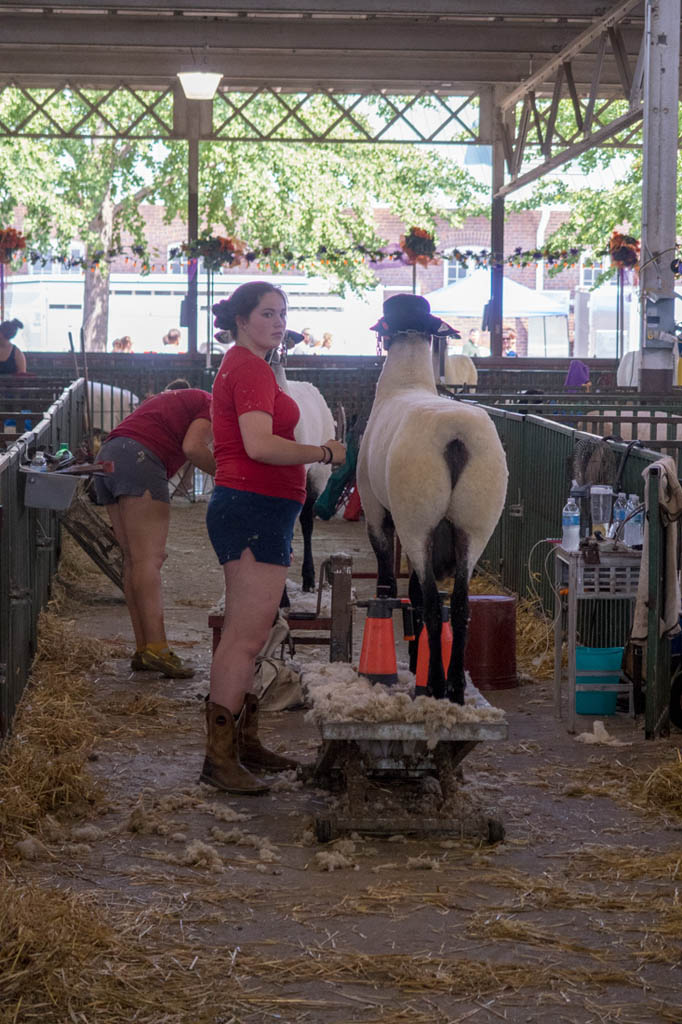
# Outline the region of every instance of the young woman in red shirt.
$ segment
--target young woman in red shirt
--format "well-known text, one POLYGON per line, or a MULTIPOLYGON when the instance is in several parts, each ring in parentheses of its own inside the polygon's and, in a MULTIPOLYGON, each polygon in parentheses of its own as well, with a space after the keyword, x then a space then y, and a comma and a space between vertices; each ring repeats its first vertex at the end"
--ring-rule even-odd
POLYGON ((109 434, 97 457, 97 461, 112 460, 115 468, 113 474, 94 478, 98 503, 107 506, 114 533, 123 551, 124 592, 135 636, 136 650, 131 662, 132 671, 156 671, 173 678, 191 678, 195 670, 170 650, 164 624, 161 577, 170 518, 169 479, 188 461, 207 474, 215 474, 215 462, 211 450, 210 395, 201 389, 185 388, 165 391, 144 401, 109 434))
POLYGON ((278 771, 297 764, 262 747, 257 734, 258 699, 249 692, 255 673, 255 659, 266 640, 278 610, 291 558, 293 529, 305 499, 305 464, 320 462, 340 464, 345 460, 345 445, 329 438, 316 445, 298 444, 293 433, 299 417, 298 405, 276 384, 275 376, 265 357, 270 350, 279 346, 286 330, 287 304, 284 293, 266 282, 255 281, 239 286, 230 298, 213 306, 216 328, 230 331, 236 343, 225 355, 214 381, 212 411, 216 482, 206 515, 209 535, 226 577, 225 617, 221 640, 213 658, 207 714, 208 745, 200 780, 235 794, 264 793, 268 787, 248 770, 278 771))

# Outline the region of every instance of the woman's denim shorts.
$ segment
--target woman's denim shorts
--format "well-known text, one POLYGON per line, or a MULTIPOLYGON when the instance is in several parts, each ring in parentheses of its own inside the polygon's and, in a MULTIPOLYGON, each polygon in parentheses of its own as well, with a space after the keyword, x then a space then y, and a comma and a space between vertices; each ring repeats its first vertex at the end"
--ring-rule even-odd
POLYGON ((290 499, 268 496, 253 492, 234 489, 223 486, 215 486, 207 511, 207 526, 210 539, 221 565, 231 561, 239 560, 244 550, 249 548, 257 562, 286 566, 291 564, 293 530, 302 507, 301 503, 290 499))

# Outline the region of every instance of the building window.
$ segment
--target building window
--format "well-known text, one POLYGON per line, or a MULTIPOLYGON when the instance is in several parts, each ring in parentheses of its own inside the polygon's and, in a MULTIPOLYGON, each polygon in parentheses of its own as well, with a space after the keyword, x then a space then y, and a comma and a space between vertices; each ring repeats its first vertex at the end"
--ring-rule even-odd
MULTIPOLYGON (((444 285, 446 286, 457 282, 469 276, 474 268, 470 261, 468 265, 452 259, 450 260, 443 260, 444 270, 444 285)), ((462 246, 463 250, 474 247, 462 246)))
MULTIPOLYGON (((79 262, 74 266, 67 266, 58 259, 52 259, 52 253, 59 253, 60 249, 57 240, 53 239, 49 242, 45 263, 39 260, 32 266, 32 272, 37 275, 77 274, 81 272, 81 266, 79 262)), ((71 243, 65 254, 69 259, 81 259, 84 255, 85 250, 83 245, 79 243, 71 243)))
POLYGON ((177 275, 187 273, 187 261, 184 255, 177 255, 171 260, 171 253, 175 250, 180 250, 182 242, 174 242, 167 246, 167 273, 177 275))
POLYGON ((606 269, 604 259, 596 258, 590 261, 591 265, 587 265, 581 261, 581 286, 589 288, 594 287, 600 274, 606 269))

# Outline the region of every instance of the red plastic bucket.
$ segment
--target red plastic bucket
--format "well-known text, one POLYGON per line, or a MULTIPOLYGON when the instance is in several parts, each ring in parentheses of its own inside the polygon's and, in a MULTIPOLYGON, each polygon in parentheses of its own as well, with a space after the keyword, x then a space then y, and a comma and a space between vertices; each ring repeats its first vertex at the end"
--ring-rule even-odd
POLYGON ((506 595, 469 595, 470 616, 464 662, 475 686, 481 690, 495 690, 519 686, 516 665, 516 597, 506 595))

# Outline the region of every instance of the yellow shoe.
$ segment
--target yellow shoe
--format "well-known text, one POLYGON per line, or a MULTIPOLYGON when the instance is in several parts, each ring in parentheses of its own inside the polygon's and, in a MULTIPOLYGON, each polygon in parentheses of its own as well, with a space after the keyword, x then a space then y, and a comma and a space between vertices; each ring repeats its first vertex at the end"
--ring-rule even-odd
POLYGON ((146 667, 142 660, 142 652, 136 651, 133 656, 131 660, 130 665, 131 671, 145 671, 146 667))
POLYGON ((167 677, 185 679, 192 678, 195 673, 194 667, 184 662, 172 651, 157 653, 145 648, 139 656, 140 670, 158 671, 167 677))

